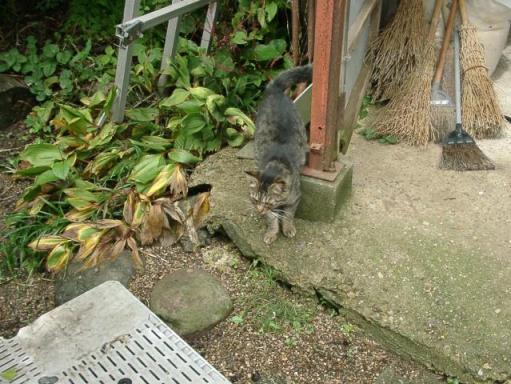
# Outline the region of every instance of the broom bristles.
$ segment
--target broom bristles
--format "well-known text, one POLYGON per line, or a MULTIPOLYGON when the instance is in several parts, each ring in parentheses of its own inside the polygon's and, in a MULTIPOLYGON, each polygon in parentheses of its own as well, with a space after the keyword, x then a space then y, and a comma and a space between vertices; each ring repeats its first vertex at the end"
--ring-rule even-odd
POLYGON ((433 76, 435 59, 433 46, 430 42, 423 53, 422 64, 415 72, 410 75, 401 88, 400 92, 395 95, 380 111, 377 115, 374 124, 374 129, 378 132, 385 135, 392 135, 411 145, 424 146, 433 138, 439 136, 432 122, 431 93, 431 80, 433 76))
POLYGON ((448 134, 455 129, 455 119, 456 121, 455 112, 455 107, 451 105, 443 106, 432 105, 432 124, 434 128, 432 131, 432 135, 431 139, 436 143, 441 143, 448 134))
POLYGON ((495 170, 495 165, 480 149, 475 143, 471 143, 467 144, 447 144, 442 147, 442 156, 440 161, 439 168, 446 170, 464 171, 495 170))
POLYGON ((423 4, 422 0, 401 1, 393 20, 378 37, 371 42, 367 55, 367 60, 372 62, 371 82, 372 86, 372 96, 375 101, 382 101, 390 99, 399 91, 409 74, 413 73, 417 66, 423 53, 424 37, 427 33, 427 25, 424 19, 423 4))
POLYGON ((476 138, 495 138, 501 136, 504 124, 503 115, 490 78, 487 71, 483 48, 478 39, 476 27, 472 25, 461 25, 460 32, 462 44, 461 49, 461 62, 463 73, 463 90, 462 94, 463 114, 463 125, 465 130, 472 136, 476 138))

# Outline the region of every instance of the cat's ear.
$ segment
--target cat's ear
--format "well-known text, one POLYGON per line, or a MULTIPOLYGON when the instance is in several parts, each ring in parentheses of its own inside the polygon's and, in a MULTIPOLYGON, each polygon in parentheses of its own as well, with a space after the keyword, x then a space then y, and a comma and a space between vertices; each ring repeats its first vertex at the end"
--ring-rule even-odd
POLYGON ((246 173, 246 174, 257 180, 259 180, 260 176, 261 176, 261 172, 257 170, 249 170, 244 172, 246 173))

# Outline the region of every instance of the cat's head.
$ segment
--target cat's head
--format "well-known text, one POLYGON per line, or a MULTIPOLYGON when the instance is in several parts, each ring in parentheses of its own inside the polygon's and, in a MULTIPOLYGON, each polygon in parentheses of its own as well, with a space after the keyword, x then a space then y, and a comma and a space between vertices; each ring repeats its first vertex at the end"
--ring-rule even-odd
POLYGON ((250 199, 255 208, 258 213, 262 214, 287 204, 289 200, 291 181, 291 174, 287 171, 276 173, 266 170, 262 172, 258 171, 245 171, 250 177, 250 199))

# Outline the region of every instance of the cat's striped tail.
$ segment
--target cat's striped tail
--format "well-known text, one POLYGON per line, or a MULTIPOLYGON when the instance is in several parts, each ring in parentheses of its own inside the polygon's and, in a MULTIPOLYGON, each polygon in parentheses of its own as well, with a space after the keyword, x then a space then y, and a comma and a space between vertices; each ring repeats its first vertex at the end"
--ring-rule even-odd
POLYGON ((288 88, 296 84, 304 82, 312 82, 312 63, 307 65, 293 68, 282 73, 275 79, 268 84, 267 88, 267 92, 284 92, 288 88))

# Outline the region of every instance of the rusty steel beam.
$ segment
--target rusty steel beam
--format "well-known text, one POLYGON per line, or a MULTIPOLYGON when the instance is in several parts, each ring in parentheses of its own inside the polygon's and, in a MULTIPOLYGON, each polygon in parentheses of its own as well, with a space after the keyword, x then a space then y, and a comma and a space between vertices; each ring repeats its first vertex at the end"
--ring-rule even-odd
POLYGON ((312 94, 310 134, 310 149, 308 167, 317 171, 332 172, 336 171, 335 161, 337 157, 337 136, 338 126, 341 122, 339 110, 345 106, 339 104, 340 94, 340 79, 343 45, 343 40, 346 4, 347 0, 323 0, 316 2, 316 17, 314 37, 314 64, 312 94))

